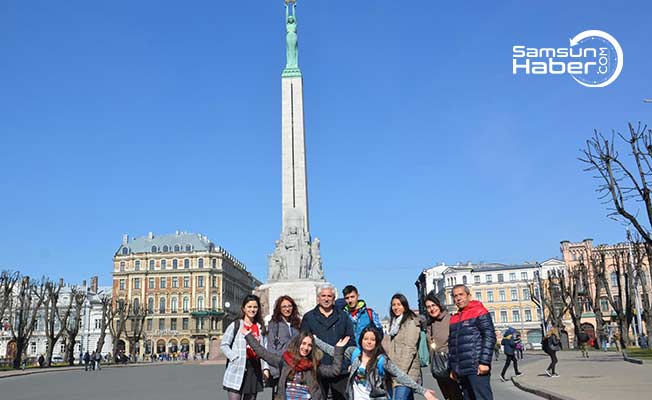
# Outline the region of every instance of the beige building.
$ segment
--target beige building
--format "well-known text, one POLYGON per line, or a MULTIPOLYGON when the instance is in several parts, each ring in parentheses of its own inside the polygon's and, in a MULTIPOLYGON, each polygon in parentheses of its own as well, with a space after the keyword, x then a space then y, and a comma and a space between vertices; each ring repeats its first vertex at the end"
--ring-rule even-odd
POLYGON ((204 355, 209 352, 216 356, 220 338, 227 324, 238 316, 241 300, 261 283, 234 256, 202 235, 177 231, 173 234, 157 236, 150 232, 147 236, 130 239, 126 234, 114 256, 113 275, 113 301, 126 300, 136 309, 145 307, 147 311, 143 339, 131 350, 126 338, 120 341, 116 350, 138 355, 172 353, 188 353, 190 357, 204 355))

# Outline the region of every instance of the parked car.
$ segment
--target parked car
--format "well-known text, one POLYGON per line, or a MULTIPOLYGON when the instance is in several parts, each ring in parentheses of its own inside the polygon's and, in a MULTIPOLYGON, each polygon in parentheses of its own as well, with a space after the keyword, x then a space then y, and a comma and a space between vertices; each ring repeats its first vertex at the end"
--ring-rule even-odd
POLYGON ((63 357, 59 355, 56 355, 52 357, 52 363, 62 363, 64 362, 64 358, 63 357))

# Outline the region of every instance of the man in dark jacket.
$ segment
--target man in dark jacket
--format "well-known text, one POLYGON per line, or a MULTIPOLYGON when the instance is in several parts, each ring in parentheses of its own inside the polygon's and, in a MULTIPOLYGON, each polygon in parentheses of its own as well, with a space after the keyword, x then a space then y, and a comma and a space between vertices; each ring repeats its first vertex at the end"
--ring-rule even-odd
MULTIPOLYGON (((343 310, 334 308, 335 288, 329 284, 324 284, 319 288, 317 300, 318 305, 304 315, 301 325, 301 330, 311 332, 325 342, 333 346, 342 338, 346 336, 354 338, 353 325, 350 319, 343 310)), ((348 365, 343 365, 342 375, 332 378, 318 378, 325 398, 326 398, 330 389, 332 394, 333 400, 345 400, 348 374, 346 369, 348 365)), ((333 360, 331 356, 325 354, 321 362, 326 365, 332 364, 333 360)), ((355 345, 351 339, 346 347, 355 345)))
POLYGON ((449 367, 451 371, 451 378, 459 382, 463 390, 465 399, 488 400, 494 400, 490 384, 490 376, 492 357, 496 340, 496 336, 491 316, 484 306, 478 301, 471 301, 470 289, 464 285, 455 285, 452 291, 453 299, 459 311, 450 318, 449 353, 449 367))

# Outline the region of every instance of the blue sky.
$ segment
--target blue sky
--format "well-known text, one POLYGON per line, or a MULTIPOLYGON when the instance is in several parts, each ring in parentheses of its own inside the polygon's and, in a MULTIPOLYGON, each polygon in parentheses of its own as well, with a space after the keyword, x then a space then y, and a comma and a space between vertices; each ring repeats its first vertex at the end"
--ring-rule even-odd
MULTIPOLYGON (((354 282, 371 305, 385 314, 391 294, 400 290, 415 300, 414 282, 422 269, 440 262, 479 261, 513 263, 559 256, 559 241, 592 238, 598 243, 622 241, 624 227, 609 219, 594 191, 596 183, 578 160, 579 150, 594 130, 626 129, 627 121, 652 122, 652 105, 641 101, 652 96, 651 53, 652 31, 640 18, 652 14, 650 2, 500 2, 368 1, 347 2, 299 0, 298 10, 300 62, 304 77, 311 234, 321 238, 326 277, 339 287, 354 282), (569 38, 587 29, 601 29, 616 37, 624 51, 624 71, 615 83, 599 90, 582 87, 567 76, 528 77, 511 75, 512 45, 566 47, 569 38)), ((240 258, 257 277, 266 279, 266 258, 280 232, 280 74, 284 64, 284 12, 281 1, 166 1, 62 2, 5 0, 0 11, 0 171, 0 268, 13 268, 32 275, 45 274, 78 282, 96 273, 108 285, 112 258, 124 232, 134 236, 182 230, 202 233, 240 258)))

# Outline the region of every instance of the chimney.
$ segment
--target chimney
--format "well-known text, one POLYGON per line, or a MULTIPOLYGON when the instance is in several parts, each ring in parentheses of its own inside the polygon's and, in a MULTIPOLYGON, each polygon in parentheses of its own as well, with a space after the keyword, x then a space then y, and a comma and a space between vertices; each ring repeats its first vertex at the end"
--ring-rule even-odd
POLYGON ((154 236, 153 232, 149 232, 148 235, 148 240, 153 240, 154 236))
POLYGON ((98 292, 98 276, 95 276, 91 277, 91 292, 96 293, 98 292))
POLYGON ((127 234, 123 234, 122 243, 123 246, 127 246, 128 244, 129 239, 129 235, 127 234))

